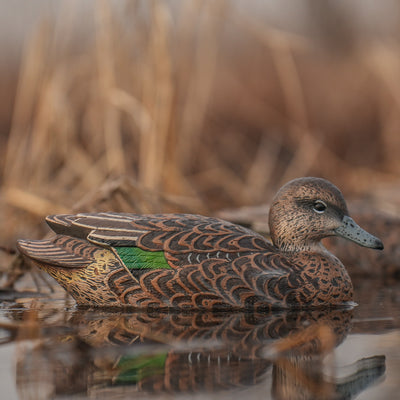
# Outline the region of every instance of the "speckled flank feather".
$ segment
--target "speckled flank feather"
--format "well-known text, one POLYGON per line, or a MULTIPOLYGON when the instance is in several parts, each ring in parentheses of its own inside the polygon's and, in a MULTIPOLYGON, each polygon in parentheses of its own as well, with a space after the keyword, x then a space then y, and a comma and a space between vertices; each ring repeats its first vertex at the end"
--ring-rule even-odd
POLYGON ((336 258, 315 244, 322 237, 323 221, 308 219, 313 215, 306 205, 313 200, 313 190, 322 191, 322 199, 332 205, 332 216, 325 221, 326 226, 340 225, 340 221, 332 222, 346 214, 347 209, 339 191, 331 184, 321 188, 321 179, 309 189, 281 191, 282 202, 287 204, 285 218, 288 226, 283 230, 284 223, 277 219, 284 210, 282 203, 275 199, 277 212, 273 214, 271 220, 278 235, 274 246, 263 237, 249 230, 222 220, 198 215, 178 214, 139 215, 107 213, 52 216, 47 218, 48 223, 58 235, 52 240, 38 241, 19 241, 19 247, 22 253, 34 260, 37 265, 47 271, 69 291, 79 304, 130 306, 148 309, 252 309, 263 309, 293 307, 309 307, 344 304, 352 299, 352 284, 344 267, 336 258), (302 207, 306 204, 301 212, 290 207, 302 207), (297 214, 302 212, 304 217, 299 218, 297 214))

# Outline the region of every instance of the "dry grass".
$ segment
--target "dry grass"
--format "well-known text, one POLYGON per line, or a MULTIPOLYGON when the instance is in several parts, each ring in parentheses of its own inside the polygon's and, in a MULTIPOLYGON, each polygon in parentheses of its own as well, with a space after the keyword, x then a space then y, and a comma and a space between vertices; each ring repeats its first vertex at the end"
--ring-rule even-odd
POLYGON ((45 214, 71 211, 108 209, 143 212, 181 210, 208 213, 220 207, 259 203, 266 199, 284 182, 297 176, 312 174, 327 177, 350 193, 364 193, 384 183, 397 182, 400 171, 399 153, 400 61, 398 44, 362 40, 349 52, 323 51, 310 39, 271 28, 255 17, 244 16, 230 1, 207 2, 192 0, 171 4, 163 1, 141 2, 126 2, 123 10, 112 8, 107 1, 97 2, 92 17, 95 32, 80 43, 73 40, 74 25, 73 15, 80 12, 77 3, 65 2, 58 18, 42 23, 26 42, 21 65, 11 128, 1 151, 3 174, 0 202, 0 221, 3 227, 0 244, 12 245, 18 236, 39 235, 45 230, 40 222, 45 214))

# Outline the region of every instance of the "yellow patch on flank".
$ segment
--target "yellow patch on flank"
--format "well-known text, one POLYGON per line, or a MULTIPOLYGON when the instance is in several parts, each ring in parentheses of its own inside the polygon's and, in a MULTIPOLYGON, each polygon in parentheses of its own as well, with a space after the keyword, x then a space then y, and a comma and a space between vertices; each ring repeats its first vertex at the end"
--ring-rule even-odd
POLYGON ((104 305, 109 306, 119 303, 117 296, 112 293, 106 284, 105 280, 109 273, 115 269, 115 265, 121 264, 112 251, 102 249, 94 252, 94 261, 86 267, 80 268, 66 268, 53 266, 37 263, 39 267, 47 272, 81 305, 104 305))

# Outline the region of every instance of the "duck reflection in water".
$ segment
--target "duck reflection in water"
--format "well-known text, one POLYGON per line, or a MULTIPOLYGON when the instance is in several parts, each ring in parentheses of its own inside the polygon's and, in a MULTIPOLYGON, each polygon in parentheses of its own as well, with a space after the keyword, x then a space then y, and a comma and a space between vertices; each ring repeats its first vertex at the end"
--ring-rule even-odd
POLYGON ((249 314, 245 313, 225 314, 200 313, 196 314, 129 313, 119 314, 76 310, 69 322, 77 333, 43 339, 39 347, 21 352, 17 365, 17 384, 27 396, 29 387, 40 386, 40 381, 34 382, 37 368, 46 368, 46 385, 51 381, 52 389, 49 398, 62 394, 85 393, 95 398, 144 393, 150 396, 165 393, 213 393, 218 399, 218 393, 232 392, 243 395, 243 391, 262 390, 265 399, 265 384, 272 379, 271 396, 276 399, 351 399, 383 375, 385 370, 385 360, 382 355, 356 361, 349 375, 339 380, 334 372, 328 376, 323 373, 327 366, 326 357, 346 337, 351 325, 352 310, 333 309, 324 311, 294 312, 283 312, 271 314, 249 314))

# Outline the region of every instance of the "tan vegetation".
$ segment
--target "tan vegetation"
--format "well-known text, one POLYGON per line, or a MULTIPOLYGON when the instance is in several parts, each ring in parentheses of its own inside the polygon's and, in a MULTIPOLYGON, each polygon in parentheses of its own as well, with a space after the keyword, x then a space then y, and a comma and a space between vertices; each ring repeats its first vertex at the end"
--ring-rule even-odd
POLYGON ((73 15, 79 12, 79 2, 65 2, 57 18, 42 22, 26 40, 19 74, 11 127, 1 142, 2 175, 0 204, 1 244, 12 246, 17 237, 40 236, 46 231, 41 221, 46 214, 103 209, 144 212, 181 210, 208 213, 222 207, 261 203, 267 200, 282 183, 297 176, 316 175, 331 179, 348 194, 377 193, 383 184, 396 184, 400 171, 399 152, 400 98, 400 58, 397 43, 349 35, 342 24, 335 32, 317 32, 318 39, 273 28, 256 15, 245 14, 230 1, 206 2, 195 0, 172 3, 161 1, 127 1, 123 7, 112 7, 108 1, 97 2, 88 25, 93 24, 95 30, 84 33, 81 41, 72 40, 75 29, 73 15))

